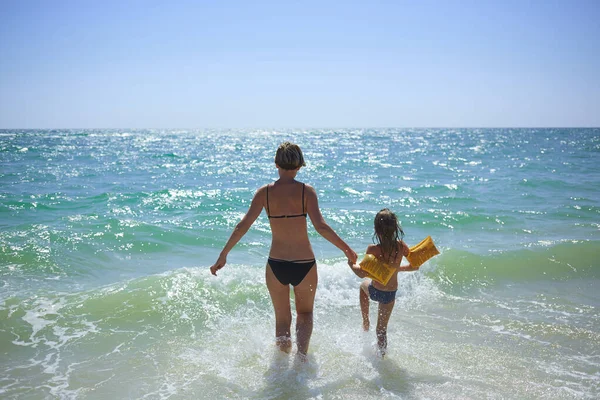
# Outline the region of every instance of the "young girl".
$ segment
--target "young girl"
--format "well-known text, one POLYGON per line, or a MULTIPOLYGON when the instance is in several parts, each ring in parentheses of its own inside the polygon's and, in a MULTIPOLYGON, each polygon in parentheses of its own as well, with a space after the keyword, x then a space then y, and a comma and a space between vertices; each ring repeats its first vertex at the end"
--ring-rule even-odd
POLYGON ((374 223, 374 240, 378 243, 367 247, 366 253, 374 256, 378 262, 384 263, 395 270, 388 282, 384 285, 377 281, 369 278, 369 274, 361 268, 359 264, 353 263, 348 263, 355 274, 364 279, 360 287, 360 304, 363 321, 363 330, 368 331, 370 327, 369 314, 369 298, 379 303, 376 331, 378 349, 383 357, 387 347, 387 325, 395 303, 395 298, 398 286, 397 273, 403 271, 415 271, 419 268, 411 265, 400 266, 403 257, 409 256, 409 248, 402 240, 404 233, 395 214, 385 207, 376 215, 374 223))

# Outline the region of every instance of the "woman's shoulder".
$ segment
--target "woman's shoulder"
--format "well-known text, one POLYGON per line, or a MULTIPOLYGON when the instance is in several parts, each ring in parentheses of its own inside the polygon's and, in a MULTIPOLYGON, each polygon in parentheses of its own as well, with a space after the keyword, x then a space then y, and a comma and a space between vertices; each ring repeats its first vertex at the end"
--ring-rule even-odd
POLYGON ((270 182, 269 184, 266 184, 258 188, 255 193, 255 197, 257 195, 264 195, 268 189, 269 185, 270 187, 270 182))
POLYGON ((309 188, 314 190, 314 188, 309 184, 305 182, 297 181, 296 181, 298 184, 303 185, 308 189, 309 188))
POLYGON ((304 186, 305 193, 312 194, 316 195, 316 191, 314 187, 309 184, 302 182, 298 182, 304 186))

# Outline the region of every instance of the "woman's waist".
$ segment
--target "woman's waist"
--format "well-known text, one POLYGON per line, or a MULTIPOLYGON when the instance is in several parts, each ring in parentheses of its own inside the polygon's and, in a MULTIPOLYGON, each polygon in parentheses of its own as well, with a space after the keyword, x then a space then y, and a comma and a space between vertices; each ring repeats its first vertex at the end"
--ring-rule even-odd
POLYGON ((295 261, 296 260, 314 260, 315 258, 312 248, 310 244, 306 245, 289 246, 288 244, 284 245, 278 245, 274 243, 271 248, 269 254, 269 258, 277 260, 295 261))
POLYGON ((312 252, 302 253, 288 253, 270 252, 268 258, 277 261, 299 262, 303 262, 314 261, 315 257, 312 252))
POLYGON ((293 251, 304 252, 308 251, 312 252, 312 247, 310 242, 308 236, 300 236, 289 234, 291 235, 273 235, 271 242, 271 251, 276 250, 274 251, 281 250, 286 252, 289 251, 293 251))
POLYGON ((308 242, 309 240, 308 232, 305 224, 304 226, 296 225, 297 226, 277 227, 271 226, 271 231, 273 242, 308 242))

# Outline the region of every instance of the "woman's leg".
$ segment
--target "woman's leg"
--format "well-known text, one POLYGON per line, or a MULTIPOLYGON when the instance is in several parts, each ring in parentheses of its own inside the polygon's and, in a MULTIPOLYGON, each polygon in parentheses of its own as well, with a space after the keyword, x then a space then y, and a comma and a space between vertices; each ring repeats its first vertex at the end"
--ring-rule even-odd
POLYGON ((378 313, 378 317, 376 330, 377 338, 377 344, 383 358, 387 348, 387 327, 395 302, 395 300, 390 303, 384 304, 379 303, 378 313))
POLYGON ((276 343, 280 350, 289 353, 291 349, 291 338, 290 329, 291 325, 290 292, 289 285, 284 285, 279 282, 273 273, 269 264, 266 265, 266 284, 274 307, 276 323, 276 343))
POLYGON ((368 278, 363 280, 360 286, 360 296, 359 294, 361 312, 363 321, 363 330, 368 331, 370 327, 369 312, 369 297, 368 288, 372 280, 368 278))
POLYGON ((314 301, 318 282, 317 265, 315 264, 304 278, 301 283, 294 287, 295 301, 297 315, 296 328, 298 354, 306 357, 313 328, 313 315, 314 301))

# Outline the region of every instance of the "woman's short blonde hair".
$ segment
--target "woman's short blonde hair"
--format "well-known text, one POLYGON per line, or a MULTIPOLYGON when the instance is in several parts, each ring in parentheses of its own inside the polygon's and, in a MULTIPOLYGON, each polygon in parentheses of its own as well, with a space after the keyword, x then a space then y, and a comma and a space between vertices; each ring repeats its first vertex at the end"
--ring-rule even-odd
POLYGON ((281 168, 287 170, 294 170, 306 165, 305 163, 302 152, 299 146, 293 143, 289 142, 284 142, 278 147, 275 158, 275 163, 281 168))

